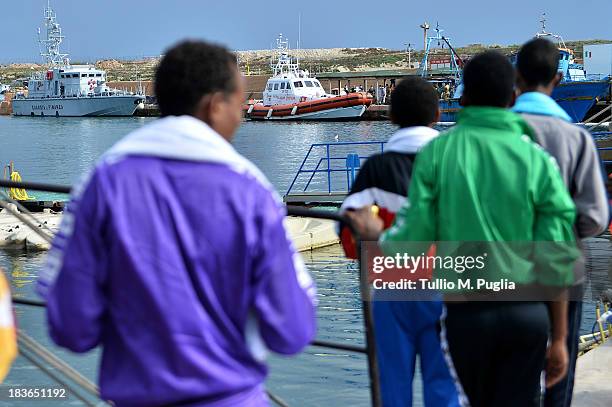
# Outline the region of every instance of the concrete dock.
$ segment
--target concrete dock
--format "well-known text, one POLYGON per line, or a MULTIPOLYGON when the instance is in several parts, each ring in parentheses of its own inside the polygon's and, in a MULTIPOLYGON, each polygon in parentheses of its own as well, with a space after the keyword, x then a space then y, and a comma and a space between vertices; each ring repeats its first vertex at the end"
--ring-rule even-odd
POLYGON ((572 406, 579 407, 608 407, 612 406, 612 340, 607 340, 605 343, 597 347, 578 358, 576 370, 576 374, 572 406))
MULTIPOLYGON (((285 224, 287 229, 297 251, 306 251, 335 244, 340 241, 336 233, 334 221, 296 217, 287 217, 285 224)), ((19 250, 19 249, 32 250, 48 250, 51 245, 23 223, 4 210, 0 210, 0 248, 19 250)), ((50 234, 55 233, 61 221, 61 214, 48 212, 33 214, 37 226, 50 234)))
MULTIPOLYGON (((48 250, 50 246, 48 242, 41 237, 22 222, 3 209, 0 212, 0 248, 19 250, 48 250)), ((61 215, 50 211, 32 214, 36 220, 32 219, 38 228, 50 235, 55 233, 58 230, 61 219, 61 215)), ((16 210, 16 206, 12 209, 16 210)))

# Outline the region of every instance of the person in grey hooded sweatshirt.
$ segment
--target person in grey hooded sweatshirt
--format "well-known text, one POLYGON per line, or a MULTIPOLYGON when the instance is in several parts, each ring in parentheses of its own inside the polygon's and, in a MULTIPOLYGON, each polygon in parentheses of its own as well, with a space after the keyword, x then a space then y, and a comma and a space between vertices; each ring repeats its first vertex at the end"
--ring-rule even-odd
MULTIPOLYGON (((559 52, 557 46, 550 41, 539 37, 523 45, 518 54, 517 61, 517 84, 521 93, 517 100, 513 110, 522 115, 535 131, 536 142, 555 158, 560 168, 562 177, 577 208, 575 228, 576 241, 601 234, 609 224, 609 205, 602 174, 600 160, 591 134, 585 129, 573 124, 569 115, 549 96, 562 79, 562 74, 558 72, 559 52)), ((574 374, 578 349, 578 336, 581 319, 585 264, 584 257, 576 262, 575 271, 576 281, 569 293, 567 342, 569 362, 567 377, 546 391, 544 406, 570 406, 573 392, 574 374)))

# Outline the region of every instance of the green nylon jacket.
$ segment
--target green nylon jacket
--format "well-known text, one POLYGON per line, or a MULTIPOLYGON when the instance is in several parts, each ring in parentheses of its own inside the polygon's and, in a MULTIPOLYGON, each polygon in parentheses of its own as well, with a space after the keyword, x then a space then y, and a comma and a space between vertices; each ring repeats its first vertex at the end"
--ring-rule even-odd
POLYGON ((483 277, 492 282, 506 277, 517 284, 539 284, 558 287, 571 285, 574 280, 572 266, 579 253, 576 247, 572 230, 575 218, 575 207, 562 180, 555 160, 533 141, 533 131, 519 115, 505 109, 490 107, 466 107, 460 113, 455 127, 430 142, 418 155, 414 166, 407 203, 397 214, 394 225, 381 236, 379 243, 386 255, 410 252, 426 252, 424 242, 450 242, 438 244, 438 255, 479 254, 479 249, 486 252, 486 268, 457 272, 436 269, 434 277, 450 280, 469 277, 483 277), (422 242, 421 246, 415 245, 406 242, 422 242))

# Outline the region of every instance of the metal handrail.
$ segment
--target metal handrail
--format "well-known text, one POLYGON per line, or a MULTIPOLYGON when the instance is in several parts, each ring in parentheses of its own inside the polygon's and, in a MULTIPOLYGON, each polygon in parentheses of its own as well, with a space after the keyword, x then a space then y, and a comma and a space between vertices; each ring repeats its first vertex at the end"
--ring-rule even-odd
MULTIPOLYGON (((369 295, 368 283, 363 269, 364 265, 359 258, 360 274, 359 274, 366 343, 365 347, 315 339, 310 345, 326 348, 366 354, 368 363, 368 373, 372 405, 376 407, 381 406, 381 398, 377 359, 375 348, 375 338, 371 305, 369 295)), ((315 218, 332 220, 342 222, 352 230, 359 245, 358 235, 354 229, 350 219, 338 213, 292 206, 287 206, 287 216, 294 216, 315 218)), ((0 180, 0 187, 21 188, 42 191, 64 193, 69 194, 72 188, 66 186, 19 182, 0 180)), ((45 302, 14 297, 12 299, 15 304, 42 307, 46 306, 45 302)), ((283 400, 268 392, 269 398, 281 407, 288 406, 283 400)), ((361 252, 358 247, 357 254, 361 252)))
POLYGON ((610 111, 611 114, 612 112, 612 105, 609 106, 603 109, 599 112, 595 114, 586 120, 585 119, 584 124, 590 123, 600 116, 601 116, 608 111, 610 111))
MULTIPOLYGON (((380 145, 380 152, 384 152, 384 141, 365 141, 361 142, 344 142, 322 143, 317 143, 311 144, 285 195, 289 195, 293 189, 301 174, 311 174, 303 190, 305 192, 310 185, 316 173, 327 173, 327 192, 332 193, 332 181, 331 174, 334 172, 342 172, 347 171, 347 168, 332 168, 332 161, 346 160, 346 157, 340 157, 332 156, 331 149, 335 147, 350 146, 365 146, 380 145), (325 148, 325 152, 322 157, 320 157, 314 169, 305 169, 306 164, 314 150, 320 148, 325 148), (319 171, 319 168, 323 162, 327 163, 327 167, 319 171)), ((347 191, 350 187, 347 181, 347 191)), ((361 156, 358 158, 362 159, 367 158, 361 156)))

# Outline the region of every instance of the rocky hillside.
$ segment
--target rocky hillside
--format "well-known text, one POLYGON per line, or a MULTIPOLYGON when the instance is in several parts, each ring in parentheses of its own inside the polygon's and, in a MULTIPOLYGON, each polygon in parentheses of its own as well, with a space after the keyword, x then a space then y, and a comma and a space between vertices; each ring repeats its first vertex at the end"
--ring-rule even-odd
MULTIPOLYGON (((375 69, 395 69, 408 68, 408 57, 405 50, 394 50, 382 48, 333 48, 329 49, 314 49, 292 50, 292 55, 299 58, 303 68, 315 73, 322 72, 363 71, 375 69)), ((143 60, 121 61, 113 59, 96 61, 96 66, 106 70, 110 81, 123 81, 150 80, 153 76, 154 69, 158 61, 155 57, 143 60)), ((270 59, 274 52, 270 50, 254 50, 252 51, 236 51, 237 56, 242 72, 250 74, 267 74, 271 72, 269 65, 270 59)), ((31 72, 44 69, 40 64, 16 64, 0 65, 0 83, 10 83, 28 78, 31 72)), ((504 53, 509 54, 518 50, 518 45, 494 45, 473 44, 456 49, 460 55, 470 55, 489 49, 496 49, 504 53)), ((566 42, 567 46, 574 49, 577 58, 581 57, 584 44, 591 44, 612 42, 612 40, 582 40, 566 42)), ((412 53, 412 61, 419 61, 423 56, 422 51, 412 53)), ((441 50, 443 54, 448 50, 441 50)))

